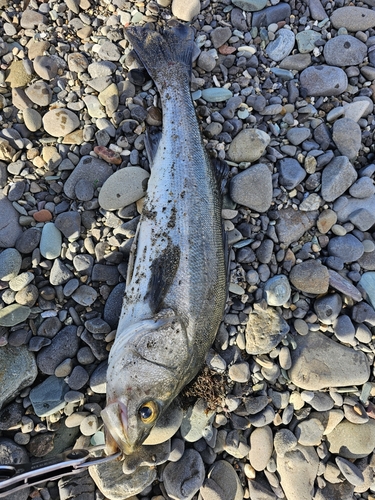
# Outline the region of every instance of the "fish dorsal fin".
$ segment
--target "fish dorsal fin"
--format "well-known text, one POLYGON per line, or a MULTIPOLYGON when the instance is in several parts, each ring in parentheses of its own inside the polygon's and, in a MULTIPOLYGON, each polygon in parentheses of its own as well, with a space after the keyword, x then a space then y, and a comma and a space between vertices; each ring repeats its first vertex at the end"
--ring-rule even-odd
POLYGON ((217 181, 222 195, 226 194, 227 190, 227 185, 229 174, 229 169, 228 165, 225 161, 218 158, 211 158, 211 163, 214 170, 217 181))
POLYGON ((148 284, 148 288, 146 298, 153 313, 157 313, 161 308, 163 301, 173 282, 179 266, 181 252, 179 247, 169 241, 167 246, 153 261, 150 267, 151 272, 151 276, 148 284))

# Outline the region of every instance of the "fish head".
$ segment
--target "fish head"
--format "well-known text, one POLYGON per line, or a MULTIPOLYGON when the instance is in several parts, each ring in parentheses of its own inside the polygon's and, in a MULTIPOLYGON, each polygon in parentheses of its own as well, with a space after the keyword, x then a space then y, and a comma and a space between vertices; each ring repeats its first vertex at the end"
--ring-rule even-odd
POLYGON ((176 315, 143 321, 130 327, 131 331, 126 332, 126 342, 122 342, 121 331, 118 344, 114 343, 111 351, 107 374, 107 404, 101 414, 106 430, 107 453, 112 453, 119 447, 125 455, 131 454, 142 445, 161 416, 179 393, 184 385, 190 380, 192 355, 189 351, 189 343, 184 324, 176 315))

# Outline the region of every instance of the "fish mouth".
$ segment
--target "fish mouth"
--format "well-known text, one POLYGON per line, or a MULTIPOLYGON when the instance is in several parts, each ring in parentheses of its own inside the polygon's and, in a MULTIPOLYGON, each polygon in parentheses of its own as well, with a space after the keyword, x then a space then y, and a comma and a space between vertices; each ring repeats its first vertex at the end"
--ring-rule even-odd
POLYGON ((128 432, 128 414, 126 405, 120 401, 117 401, 108 405, 102 410, 101 415, 105 428, 106 450, 107 454, 113 454, 120 449, 124 455, 129 455, 133 453, 137 446, 129 441, 128 432))

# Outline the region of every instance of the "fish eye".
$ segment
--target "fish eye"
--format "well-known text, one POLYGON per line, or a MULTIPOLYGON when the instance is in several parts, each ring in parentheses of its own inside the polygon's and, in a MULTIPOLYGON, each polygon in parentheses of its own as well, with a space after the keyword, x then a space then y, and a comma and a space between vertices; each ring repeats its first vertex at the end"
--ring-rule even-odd
POLYGON ((158 415, 158 408, 157 404, 153 401, 150 401, 143 403, 139 409, 139 415, 143 423, 148 424, 153 423, 156 419, 158 415))

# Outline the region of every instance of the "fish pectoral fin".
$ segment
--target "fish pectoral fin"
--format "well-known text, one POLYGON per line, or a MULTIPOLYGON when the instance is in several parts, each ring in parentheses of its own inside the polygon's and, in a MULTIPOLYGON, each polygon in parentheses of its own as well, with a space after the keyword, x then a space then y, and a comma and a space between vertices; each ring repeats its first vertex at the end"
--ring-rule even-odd
POLYGON ((227 191, 227 185, 229 174, 229 169, 228 165, 225 161, 218 158, 211 158, 211 163, 214 170, 215 174, 218 184, 220 192, 223 196, 227 191))
POLYGON ((137 245, 140 226, 139 222, 136 229, 136 231, 131 247, 128 262, 126 281, 126 287, 127 289, 132 279, 133 274, 134 270, 134 266, 136 255, 137 245))
POLYGON ((150 129, 146 131, 144 142, 147 155, 149 162, 150 168, 152 168, 161 138, 162 134, 161 130, 160 130, 155 127, 151 127, 150 129))
POLYGON ((146 299, 148 302, 151 310, 154 314, 160 311, 165 297, 169 290, 175 278, 179 265, 181 252, 179 247, 170 242, 167 247, 163 250, 159 256, 154 259, 150 267, 151 275, 148 285, 148 289, 146 295, 146 299))

